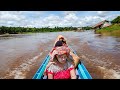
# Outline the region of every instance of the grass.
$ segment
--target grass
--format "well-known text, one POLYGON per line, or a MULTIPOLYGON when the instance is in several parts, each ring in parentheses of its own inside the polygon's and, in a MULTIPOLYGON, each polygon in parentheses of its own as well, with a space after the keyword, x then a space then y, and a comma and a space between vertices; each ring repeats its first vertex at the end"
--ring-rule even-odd
POLYGON ((112 25, 108 27, 103 28, 98 30, 96 30, 96 33, 104 35, 115 36, 120 37, 120 24, 115 24, 113 25, 112 25))

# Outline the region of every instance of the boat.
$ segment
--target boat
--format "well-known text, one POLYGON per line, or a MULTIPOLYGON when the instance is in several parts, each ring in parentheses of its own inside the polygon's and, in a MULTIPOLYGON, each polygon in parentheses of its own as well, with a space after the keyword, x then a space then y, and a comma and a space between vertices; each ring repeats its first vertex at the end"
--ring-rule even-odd
MULTIPOLYGON (((76 71, 77 79, 92 79, 91 75, 90 74, 84 64, 82 60, 77 66, 76 71)), ((46 66, 48 63, 50 59, 50 57, 48 54, 45 59, 43 61, 41 65, 38 69, 34 75, 32 79, 47 79, 47 76, 44 76, 44 71, 46 67, 46 66)), ((71 48, 70 48, 73 52, 73 53, 77 55, 75 51, 71 48)))

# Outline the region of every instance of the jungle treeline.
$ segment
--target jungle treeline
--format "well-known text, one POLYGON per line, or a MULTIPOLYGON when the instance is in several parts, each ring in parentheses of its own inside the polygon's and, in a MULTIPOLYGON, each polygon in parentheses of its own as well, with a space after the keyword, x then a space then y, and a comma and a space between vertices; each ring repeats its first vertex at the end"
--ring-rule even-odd
POLYGON ((0 34, 7 34, 5 33, 10 34, 19 34, 31 32, 35 33, 38 32, 53 32, 66 31, 70 31, 75 30, 78 28, 72 27, 60 27, 48 28, 50 27, 39 28, 33 27, 35 28, 25 27, 11 27, 1 26, 0 29, 0 34))

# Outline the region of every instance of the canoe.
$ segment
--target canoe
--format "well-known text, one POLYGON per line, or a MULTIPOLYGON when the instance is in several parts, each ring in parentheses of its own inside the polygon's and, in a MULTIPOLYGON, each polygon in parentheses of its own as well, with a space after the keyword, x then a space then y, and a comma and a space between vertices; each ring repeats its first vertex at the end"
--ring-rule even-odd
MULTIPOLYGON (((78 65, 76 69, 77 80, 78 79, 92 79, 91 75, 90 74, 82 61, 78 64, 78 65)), ((48 63, 50 59, 50 57, 48 54, 45 59, 44 58, 43 62, 34 75, 32 79, 47 79, 47 76, 44 76, 44 71, 46 67, 46 66, 48 63)), ((73 53, 77 55, 75 51, 71 48, 70 48, 73 52, 73 53)))

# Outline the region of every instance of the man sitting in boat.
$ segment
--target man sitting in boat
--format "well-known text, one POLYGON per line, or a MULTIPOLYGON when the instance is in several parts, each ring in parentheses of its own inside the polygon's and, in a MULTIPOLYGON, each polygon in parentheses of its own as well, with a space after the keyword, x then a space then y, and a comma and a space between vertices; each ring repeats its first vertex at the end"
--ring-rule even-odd
MULTIPOLYGON (((77 56, 77 55, 75 55, 72 51, 70 51, 70 56, 71 56, 71 58, 73 58, 74 61, 74 64, 75 64, 75 69, 80 62, 80 57, 77 56)), ((57 45, 56 43, 57 43, 57 41, 62 41, 63 43, 62 45, 68 46, 66 40, 62 35, 58 35, 58 37, 56 39, 54 45, 55 48, 57 45), (56 45, 56 46, 55 45, 56 45)))
POLYGON ((64 44, 62 47, 62 43, 64 42, 61 41, 57 41, 55 45, 56 47, 50 52, 50 56, 51 58, 47 66, 46 67, 45 73, 47 74, 49 80, 50 79, 74 79, 78 78, 76 76, 75 68, 74 64, 72 60, 68 60, 71 58, 69 58, 70 52, 70 48, 69 50, 68 46, 64 46, 64 44))

